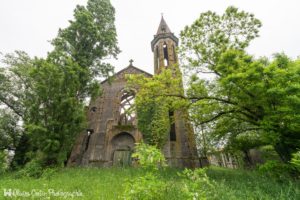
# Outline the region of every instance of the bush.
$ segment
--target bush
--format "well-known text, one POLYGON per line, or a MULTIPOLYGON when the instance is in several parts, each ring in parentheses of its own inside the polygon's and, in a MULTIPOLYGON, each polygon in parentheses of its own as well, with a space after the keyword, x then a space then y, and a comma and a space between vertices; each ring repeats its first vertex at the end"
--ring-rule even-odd
POLYGON ((25 165, 23 169, 19 170, 17 174, 15 175, 18 177, 27 177, 40 178, 43 173, 43 169, 42 165, 40 161, 36 159, 33 159, 25 165))
POLYGON ((147 171, 146 175, 130 180, 128 180, 125 186, 125 190, 123 196, 120 198, 128 200, 159 200, 166 199, 165 196, 167 192, 167 184, 163 181, 161 179, 158 172, 160 168, 161 169, 166 166, 165 159, 161 151, 154 146, 142 143, 138 143, 135 148, 135 153, 131 156, 137 160, 139 165, 147 171))
POLYGON ((181 190, 182 199, 191 200, 200 200, 207 199, 208 196, 211 197, 214 195, 213 190, 214 186, 213 182, 209 180, 208 176, 206 174, 206 169, 204 168, 200 168, 194 170, 186 169, 181 173, 177 174, 182 177, 183 177, 183 181, 184 181, 182 185, 181 190))
POLYGON ((289 177, 291 172, 291 166, 280 161, 274 160, 270 160, 266 162, 258 167, 258 171, 264 175, 267 176, 280 180, 284 180, 288 178, 289 177))
POLYGON ((135 148, 135 153, 131 156, 137 160, 140 166, 149 170, 158 170, 158 169, 166 166, 165 158, 161 151, 154 146, 149 145, 142 143, 138 143, 135 148))
POLYGON ((292 153, 292 158, 290 164, 291 162, 291 165, 295 168, 298 173, 300 173, 300 151, 297 152, 293 154, 292 153))
POLYGON ((167 186, 168 185, 164 182, 157 176, 152 173, 148 173, 144 176, 135 178, 136 179, 128 180, 128 181, 125 185, 125 191, 122 197, 121 196, 122 199, 131 200, 163 200, 166 194, 167 186))

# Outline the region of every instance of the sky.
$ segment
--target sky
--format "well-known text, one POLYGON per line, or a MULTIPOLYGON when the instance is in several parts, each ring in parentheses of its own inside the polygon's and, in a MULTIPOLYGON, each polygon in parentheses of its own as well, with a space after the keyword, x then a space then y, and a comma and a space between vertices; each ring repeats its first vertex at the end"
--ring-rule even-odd
MULTIPOLYGON (((153 58, 150 43, 157 30, 161 17, 162 12, 165 19, 172 32, 178 37, 180 32, 186 25, 190 25, 199 17, 200 13, 210 10, 221 14, 229 6, 234 6, 240 9, 254 14, 256 18, 261 19, 263 26, 260 32, 260 37, 254 40, 246 51, 257 57, 264 56, 270 57, 277 52, 284 52, 293 59, 300 55, 300 0, 195 0, 111 0, 112 4, 116 10, 116 19, 115 23, 118 36, 119 46, 122 52, 118 55, 118 60, 112 60, 111 63, 115 66, 117 71, 128 66, 130 58, 134 60, 134 66, 138 67, 148 72, 153 73, 153 58)), ((87 0, 0 0, 0 52, 5 53, 10 53, 16 50, 22 50, 26 52, 31 56, 45 57, 52 47, 48 41, 56 37, 59 28, 63 28, 68 26, 68 20, 73 19, 73 10, 77 4, 86 5, 87 0)))

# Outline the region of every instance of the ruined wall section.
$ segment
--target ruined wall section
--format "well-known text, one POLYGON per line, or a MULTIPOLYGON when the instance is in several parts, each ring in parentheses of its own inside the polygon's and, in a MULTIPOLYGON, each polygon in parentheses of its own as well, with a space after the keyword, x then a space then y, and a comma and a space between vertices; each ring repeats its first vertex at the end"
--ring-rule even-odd
POLYGON ((151 75, 132 66, 130 66, 114 75, 111 81, 107 80, 101 83, 102 95, 95 100, 90 102, 90 106, 87 109, 87 117, 88 125, 86 130, 81 133, 77 139, 70 157, 68 163, 69 166, 79 165, 88 166, 111 166, 113 161, 113 152, 116 150, 112 144, 113 138, 119 134, 125 132, 132 136, 136 143, 142 139, 142 135, 138 130, 136 124, 132 126, 120 126, 119 122, 120 116, 120 102, 122 93, 126 86, 126 74, 143 74, 148 77, 151 77, 151 75))

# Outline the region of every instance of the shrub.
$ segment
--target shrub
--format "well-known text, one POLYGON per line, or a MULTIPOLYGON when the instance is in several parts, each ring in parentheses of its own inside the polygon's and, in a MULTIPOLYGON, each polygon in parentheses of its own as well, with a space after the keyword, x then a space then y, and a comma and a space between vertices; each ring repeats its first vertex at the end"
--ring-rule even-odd
POLYGON ((24 165, 26 166, 22 169, 16 174, 17 178, 20 177, 27 177, 40 178, 43 173, 43 169, 42 165, 40 161, 36 159, 34 159, 24 165))
POLYGON ((274 160, 270 160, 261 165, 259 165, 258 170, 261 173, 266 176, 268 176, 279 180, 283 180, 289 177, 291 171, 291 167, 287 164, 284 163, 280 161, 274 160))
POLYGON ((158 176, 157 176, 152 173, 148 173, 144 176, 140 177, 138 177, 128 181, 125 185, 125 190, 123 196, 121 197, 122 199, 131 200, 161 200, 165 199, 164 196, 166 194, 167 184, 161 180, 160 180, 158 176))
POLYGON ((297 152, 293 154, 292 153, 292 158, 290 164, 291 162, 291 165, 295 168, 298 173, 300 173, 300 151, 297 152))
POLYGON ((206 169, 204 168, 199 168, 194 170, 189 169, 185 169, 183 172, 178 174, 179 176, 183 177, 183 187, 181 187, 182 192, 181 190, 182 199, 191 200, 200 200, 207 199, 207 195, 208 196, 212 197, 214 193, 213 192, 214 183, 213 182, 209 180, 208 176, 206 174, 206 169))
POLYGON ((7 162, 6 155, 4 151, 0 151, 0 175, 6 171, 7 167, 7 162))
POLYGON ((166 166, 165 158, 161 151, 154 146, 145 144, 143 143, 138 143, 135 148, 135 152, 132 156, 132 157, 137 159, 140 166, 149 170, 158 170, 158 169, 166 166))

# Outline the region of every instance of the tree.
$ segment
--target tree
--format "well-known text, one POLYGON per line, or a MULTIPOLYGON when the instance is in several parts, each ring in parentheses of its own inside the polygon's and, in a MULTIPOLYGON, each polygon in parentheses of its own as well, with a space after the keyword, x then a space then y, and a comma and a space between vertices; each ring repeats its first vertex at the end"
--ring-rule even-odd
POLYGON ((111 57, 115 58, 120 51, 117 45, 117 36, 114 22, 115 18, 114 15, 115 11, 109 0, 89 0, 86 7, 78 5, 74 11, 74 20, 68 21, 71 23, 67 28, 59 30, 58 35, 52 42, 55 48, 54 51, 49 54, 49 59, 54 63, 59 64, 64 61, 65 58, 71 58, 73 62, 75 62, 83 68, 80 72, 80 86, 78 89, 78 98, 83 99, 88 95, 95 95, 99 85, 95 78, 101 76, 107 76, 113 71, 113 67, 109 63, 105 63, 104 59, 111 57))
POLYGON ((26 102, 25 102, 27 110, 25 122, 25 127, 28 135, 29 135, 33 151, 38 151, 43 154, 43 158, 46 165, 52 165, 61 164, 66 160, 78 133, 83 130, 85 121, 83 104, 77 100, 75 95, 80 84, 80 79, 78 71, 80 71, 81 67, 71 61, 69 64, 62 67, 58 67, 54 64, 48 62, 42 59, 35 60, 35 67, 31 70, 30 75, 32 78, 32 92, 26 102))
POLYGON ((184 59, 182 64, 189 68, 194 70, 198 73, 211 73, 217 76, 221 76, 220 72, 216 70, 216 66, 220 58, 221 54, 230 49, 236 49, 241 50, 245 49, 254 38, 258 37, 258 32, 262 22, 255 18, 253 14, 241 11, 234 7, 228 7, 223 15, 220 16, 213 12, 209 11, 201 14, 199 18, 190 26, 186 26, 180 34, 181 44, 179 49, 180 55, 184 59))
POLYGON ((192 75, 187 94, 184 98, 192 100, 191 113, 194 122, 199 125, 208 124, 211 128, 211 136, 220 141, 225 141, 229 144, 238 139, 241 134, 248 135, 259 135, 259 139, 253 144, 248 140, 250 146, 258 146, 262 143, 272 144, 284 162, 289 161, 293 152, 300 146, 299 139, 299 101, 299 60, 293 61, 282 54, 277 54, 271 63, 265 58, 256 60, 245 53, 245 49, 253 39, 258 36, 258 31, 261 26, 260 21, 250 14, 233 7, 228 7, 224 14, 220 16, 210 11, 202 14, 191 26, 187 26, 181 33, 181 39, 182 43, 179 50, 184 65, 192 75), (206 81, 198 78, 207 73, 212 73, 214 76, 206 81))
MULTIPOLYGON (((237 140, 240 134, 255 135, 259 134, 260 138, 255 143, 250 145, 253 147, 263 144, 272 144, 283 161, 288 162, 292 153, 294 153, 300 146, 299 122, 300 90, 298 81, 300 73, 299 60, 291 61, 284 55, 279 54, 275 56, 274 62, 268 63, 263 60, 256 60, 242 51, 234 50, 229 50, 221 55, 215 70, 222 75, 217 78, 210 84, 201 81, 197 81, 191 85, 189 94, 194 95, 187 97, 198 102, 193 105, 194 118, 201 124, 213 124, 212 134, 218 139, 222 138, 230 141, 237 140), (212 88, 209 92, 204 92, 198 89, 203 87, 212 88)), ((250 144, 252 140, 248 139, 246 143, 250 144)))
POLYGON ((0 66, 0 105, 6 107, 12 111, 16 115, 22 119, 24 116, 25 109, 24 100, 26 99, 26 95, 30 92, 30 80, 28 72, 32 65, 32 61, 30 57, 26 53, 22 51, 17 51, 13 54, 9 54, 5 55, 2 61, 3 66, 0 66))
POLYGON ((12 112, 8 109, 3 108, 1 109, 0 110, 0 151, 7 149, 15 149, 20 139, 22 131, 23 131, 21 127, 17 124, 19 119, 17 115, 12 112))
POLYGON ((54 50, 48 54, 47 59, 35 58, 30 58, 25 52, 17 52, 14 54, 6 55, 3 61, 4 67, 0 67, 0 103, 17 115, 23 123, 24 132, 16 151, 16 164, 24 164, 31 159, 39 160, 42 165, 57 165, 61 166, 67 158, 77 134, 81 131, 85 125, 84 108, 84 100, 89 97, 95 97, 99 92, 99 85, 96 79, 100 76, 106 76, 112 71, 113 67, 102 61, 109 56, 116 56, 119 51, 117 44, 116 33, 114 23, 114 10, 108 0, 89 0, 87 6, 77 6, 74 12, 74 21, 70 21, 70 26, 64 29, 59 30, 58 36, 51 42, 54 46, 54 50))

